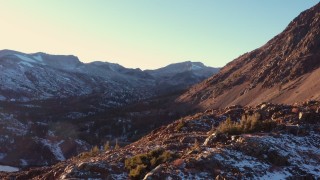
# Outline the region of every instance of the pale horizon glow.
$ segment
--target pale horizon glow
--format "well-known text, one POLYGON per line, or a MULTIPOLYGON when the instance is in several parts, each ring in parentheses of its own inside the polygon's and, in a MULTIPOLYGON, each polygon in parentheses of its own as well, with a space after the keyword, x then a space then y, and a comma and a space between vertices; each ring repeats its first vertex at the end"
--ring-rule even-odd
POLYGON ((244 53, 249 52, 261 46, 284 29, 290 22, 303 11, 320 2, 315 0, 303 1, 279 0, 259 1, 251 0, 233 1, 201 0, 197 1, 187 0, 153 0, 149 1, 143 0, 92 0, 88 1, 82 0, 27 0, 23 1, 17 0, 0 0, 0 15, 2 23, 0 30, 0 50, 7 49, 28 53, 43 52, 50 54, 76 55, 82 62, 103 61, 116 63, 129 68, 154 69, 173 63, 185 61, 199 61, 208 66, 221 67, 244 53))

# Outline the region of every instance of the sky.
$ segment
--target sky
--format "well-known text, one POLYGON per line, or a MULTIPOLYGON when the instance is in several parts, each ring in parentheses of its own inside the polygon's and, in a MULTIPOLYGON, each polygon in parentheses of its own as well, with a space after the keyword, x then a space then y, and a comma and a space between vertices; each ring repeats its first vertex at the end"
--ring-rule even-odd
POLYGON ((185 61, 199 61, 209 66, 221 67, 244 53, 249 52, 261 46, 284 29, 300 13, 319 2, 315 0, 270 0, 266 1, 248 0, 231 0, 227 1, 219 0, 0 0, 0 15, 1 19, 0 34, 0 49, 9 49, 27 53, 43 52, 53 54, 77 55, 82 62, 103 61, 117 63, 129 68, 154 69, 173 63, 185 61))

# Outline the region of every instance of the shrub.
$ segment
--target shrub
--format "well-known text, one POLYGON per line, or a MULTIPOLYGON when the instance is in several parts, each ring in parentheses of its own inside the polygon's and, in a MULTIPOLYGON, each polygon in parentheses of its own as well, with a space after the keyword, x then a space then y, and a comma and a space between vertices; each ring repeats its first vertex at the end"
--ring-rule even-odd
POLYGON ((149 154, 154 157, 157 157, 161 155, 164 151, 163 149, 155 149, 157 150, 153 150, 148 153, 149 154))
POLYGON ((110 149, 110 145, 109 141, 107 141, 104 146, 104 151, 109 151, 110 149))
POLYGON ((217 132, 219 133, 223 133, 233 135, 238 135, 244 133, 250 133, 262 131, 270 131, 276 127, 276 122, 275 122, 271 120, 264 120, 266 121, 259 120, 261 115, 256 113, 251 116, 246 117, 242 116, 240 123, 231 121, 231 118, 227 118, 227 120, 221 123, 217 128, 217 132))
POLYGON ((114 148, 115 150, 120 149, 120 145, 118 144, 118 140, 116 138, 116 143, 114 148))
POLYGON ((91 150, 90 152, 92 156, 98 155, 100 152, 100 148, 99 150, 98 146, 94 146, 91 150))
POLYGON ((241 133, 238 123, 234 122, 232 122, 230 117, 228 118, 217 127, 217 132, 220 133, 225 133, 234 135, 241 134, 241 133))
POLYGON ((175 130, 178 131, 179 131, 187 124, 183 121, 179 122, 180 123, 176 126, 175 130))
POLYGON ((97 155, 100 153, 100 148, 99 150, 98 146, 94 146, 89 152, 84 152, 78 155, 79 158, 81 159, 85 159, 96 156, 97 155))
POLYGON ((148 167, 145 165, 141 164, 139 165, 134 169, 130 170, 129 176, 133 179, 143 179, 144 176, 147 172, 146 168, 148 167))
POLYGON ((125 160, 125 168, 129 170, 129 174, 130 178, 135 179, 142 179, 145 175, 148 172, 160 164, 172 161, 177 156, 167 151, 166 151, 162 149, 158 149, 149 152, 145 154, 139 154, 125 160))

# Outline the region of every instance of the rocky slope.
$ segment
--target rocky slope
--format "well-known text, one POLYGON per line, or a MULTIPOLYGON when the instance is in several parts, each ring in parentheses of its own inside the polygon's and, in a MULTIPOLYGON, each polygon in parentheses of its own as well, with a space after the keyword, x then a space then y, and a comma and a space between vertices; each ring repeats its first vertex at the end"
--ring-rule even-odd
POLYGON ((205 109, 209 107, 223 107, 234 104, 251 105, 257 104, 261 102, 273 102, 292 103, 296 101, 303 101, 306 99, 320 99, 320 88, 319 84, 320 66, 320 4, 319 4, 303 12, 289 24, 287 28, 281 33, 272 39, 263 46, 251 52, 242 55, 226 65, 218 74, 211 77, 205 81, 194 87, 177 99, 177 102, 183 102, 193 104, 192 106, 198 108, 205 109))
POLYGON ((309 101, 301 104, 287 105, 263 103, 253 107, 232 106, 224 109, 214 109, 183 118, 167 126, 155 130, 138 141, 122 148, 84 154, 78 156, 50 167, 35 168, 20 172, 12 173, 1 173, 0 178, 5 179, 83 179, 89 178, 102 179, 126 179, 130 177, 134 179, 253 179, 296 179, 300 178, 315 179, 320 178, 319 162, 320 148, 320 102, 314 101, 309 101))

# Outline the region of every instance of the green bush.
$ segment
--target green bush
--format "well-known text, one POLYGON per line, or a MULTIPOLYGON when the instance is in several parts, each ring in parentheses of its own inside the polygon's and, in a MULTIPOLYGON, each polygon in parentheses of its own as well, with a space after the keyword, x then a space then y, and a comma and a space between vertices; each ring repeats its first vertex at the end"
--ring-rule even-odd
POLYGON ((166 151, 162 149, 158 149, 149 152, 145 154, 139 154, 125 160, 125 168, 129 170, 129 174, 130 178, 135 179, 142 179, 145 175, 148 172, 160 164, 172 161, 176 156, 168 151, 166 151))
POLYGON ((228 118, 217 127, 217 132, 219 133, 223 133, 233 135, 238 135, 244 133, 250 133, 264 131, 270 131, 276 127, 276 122, 275 122, 271 120, 263 120, 265 121, 259 120, 261 115, 257 114, 253 114, 252 116, 245 117, 243 116, 240 122, 235 122, 231 121, 231 118, 228 118))
POLYGON ((139 165, 134 169, 130 170, 129 176, 134 179, 142 179, 147 172, 146 167, 147 169, 147 166, 142 164, 143 165, 139 165))
POLYGON ((234 122, 232 122, 230 117, 228 118, 217 127, 217 132, 220 133, 232 134, 233 135, 241 134, 241 130, 240 129, 238 123, 234 122))

